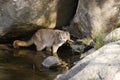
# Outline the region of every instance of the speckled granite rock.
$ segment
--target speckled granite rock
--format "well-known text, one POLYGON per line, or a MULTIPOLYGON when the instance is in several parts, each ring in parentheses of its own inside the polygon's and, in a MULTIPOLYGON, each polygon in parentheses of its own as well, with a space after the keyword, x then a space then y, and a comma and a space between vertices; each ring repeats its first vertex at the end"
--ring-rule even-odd
POLYGON ((107 80, 119 80, 120 78, 120 63, 119 65, 120 61, 120 41, 116 41, 118 42, 113 42, 106 45, 92 53, 85 57, 85 58, 81 60, 73 67, 68 71, 66 73, 58 75, 56 79, 54 80, 104 80, 102 79, 107 80))
POLYGON ((26 32, 30 33, 29 32, 35 29, 38 29, 40 26, 49 28, 53 28, 57 26, 61 26, 64 25, 69 24, 69 23, 73 17, 76 9, 77 3, 78 0, 71 0, 67 1, 63 0, 0 0, 0 38, 3 39, 5 38, 2 36, 5 36, 6 38, 5 37, 6 40, 8 36, 9 37, 13 37, 18 36, 18 34, 24 33, 25 34, 26 32))

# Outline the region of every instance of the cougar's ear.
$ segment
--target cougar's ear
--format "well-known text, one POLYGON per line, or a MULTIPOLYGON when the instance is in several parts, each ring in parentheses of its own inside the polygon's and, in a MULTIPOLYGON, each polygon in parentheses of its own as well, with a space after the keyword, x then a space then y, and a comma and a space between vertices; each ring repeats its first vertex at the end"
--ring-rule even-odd
POLYGON ((70 36, 70 33, 69 32, 65 32, 67 36, 70 36))
POLYGON ((59 32, 58 35, 59 40, 62 41, 63 39, 63 33, 59 32))

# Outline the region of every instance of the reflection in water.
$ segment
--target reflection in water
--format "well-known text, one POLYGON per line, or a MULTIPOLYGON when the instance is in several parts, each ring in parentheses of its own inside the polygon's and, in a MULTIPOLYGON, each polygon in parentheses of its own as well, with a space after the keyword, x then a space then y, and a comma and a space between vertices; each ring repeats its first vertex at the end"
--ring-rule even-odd
MULTIPOLYGON (((10 64, 4 65, 5 66, 1 68, 0 69, 0 80, 51 80, 49 79, 53 80, 51 79, 55 76, 51 76, 56 74, 53 73, 53 74, 49 76, 48 74, 44 73, 37 74, 37 73, 29 68, 30 69, 22 68, 18 68, 18 66, 12 65, 14 66, 9 65, 10 64), (14 69, 8 68, 6 70, 6 66, 11 66, 11 67, 16 68, 18 69, 14 69)), ((3 66, 3 65, 0 65, 1 66, 3 66)))
MULTIPOLYGON (((17 49, 13 50, 0 50, 0 80, 53 80, 56 76, 57 74, 62 73, 62 72, 61 68, 54 69, 50 70, 52 69, 45 69, 45 68, 41 66, 41 64, 45 58, 46 58, 51 55, 53 55, 49 52, 45 52, 45 51, 38 52, 33 50, 21 49, 17 49)), ((63 50, 60 50, 59 53, 61 58, 67 62, 68 64, 69 62, 69 68, 72 64, 70 63, 73 63, 76 58, 75 57, 76 56, 73 56, 71 52, 66 50, 65 52, 60 52, 63 50), (73 57, 70 57, 72 55, 73 57), (70 56, 68 56, 69 54, 70 56)))
POLYGON ((41 72, 43 73, 38 74, 32 71, 33 70, 26 70, 28 69, 24 70, 20 69, 22 70, 8 70, 2 69, 2 72, 0 69, 0 80, 53 80, 53 78, 54 78, 56 74, 54 73, 49 74, 45 73, 41 72))

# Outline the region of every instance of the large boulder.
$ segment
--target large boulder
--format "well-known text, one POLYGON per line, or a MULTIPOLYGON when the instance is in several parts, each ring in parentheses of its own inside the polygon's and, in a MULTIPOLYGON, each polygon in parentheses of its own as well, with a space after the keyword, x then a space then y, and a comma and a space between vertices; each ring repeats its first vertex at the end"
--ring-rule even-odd
MULTIPOLYGON (((25 33, 34 29, 38 29, 38 25, 40 28, 40 26, 49 28, 53 28, 57 26, 60 26, 69 24, 70 20, 73 18, 77 4, 77 1, 79 0, 71 0, 67 1, 63 0, 0 0, 0 35, 2 39, 2 36, 6 35, 6 34, 10 34, 10 37, 15 36, 19 36, 17 35, 25 32, 25 33), (15 33, 17 34, 14 34, 15 33)), ((7 37, 9 37, 7 36, 9 35, 6 36, 7 37)))
POLYGON ((76 65, 67 72, 64 74, 58 75, 56 79, 54 80, 104 80, 102 79, 107 80, 119 80, 120 78, 120 41, 116 41, 118 42, 113 42, 108 44, 97 50, 91 54, 87 56, 76 64, 76 65))
MULTIPOLYGON (((86 0, 79 0, 77 10, 73 20, 71 24, 71 26, 79 28, 76 30, 79 30, 79 33, 82 35, 76 38, 81 38, 81 37, 82 36, 82 38, 89 38, 95 39, 97 35, 98 36, 100 35, 104 36, 105 35, 117 26, 118 26, 120 22, 120 17, 119 19, 120 15, 119 12, 120 12, 119 8, 120 4, 120 0, 90 0, 92 1, 86 0)), ((75 33, 72 33, 72 30, 71 33, 73 34, 75 33)), ((76 35, 77 34, 73 35, 76 36, 76 35)))

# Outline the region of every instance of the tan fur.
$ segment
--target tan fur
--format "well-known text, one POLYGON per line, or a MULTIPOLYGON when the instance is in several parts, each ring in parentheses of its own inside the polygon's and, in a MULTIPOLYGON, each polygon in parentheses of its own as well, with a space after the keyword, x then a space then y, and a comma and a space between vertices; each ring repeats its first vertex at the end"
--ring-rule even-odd
POLYGON ((14 48, 21 46, 30 46, 31 44, 35 44, 36 46, 37 51, 40 51, 44 49, 45 48, 49 49, 49 51, 52 47, 52 52, 55 53, 56 53, 59 47, 63 45, 66 41, 70 41, 70 36, 69 32, 64 31, 60 30, 46 29, 41 29, 37 31, 29 41, 25 41, 15 40, 13 43, 14 48))

